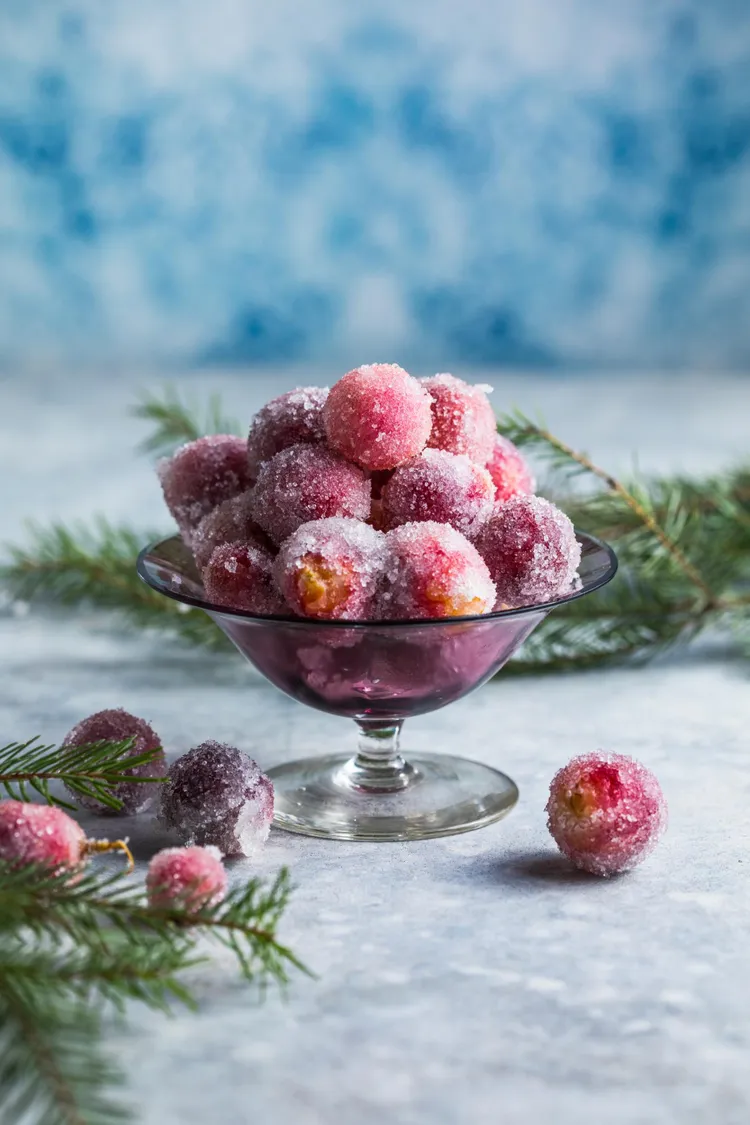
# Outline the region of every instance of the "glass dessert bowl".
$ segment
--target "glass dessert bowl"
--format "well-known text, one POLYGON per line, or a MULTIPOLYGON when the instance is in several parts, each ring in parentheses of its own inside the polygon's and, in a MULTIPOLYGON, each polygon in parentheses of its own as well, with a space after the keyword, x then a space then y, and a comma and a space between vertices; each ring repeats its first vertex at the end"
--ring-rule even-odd
POLYGON ((267 771, 275 786, 275 826, 311 836, 351 840, 402 840, 443 836, 476 829, 504 817, 519 799, 516 784, 496 768, 461 757, 425 751, 404 757, 399 746, 403 720, 442 708, 478 688, 496 673, 551 610, 597 590, 611 580, 618 566, 612 548, 590 535, 576 531, 582 551, 578 588, 548 603, 479 616, 412 621, 360 622, 330 621, 284 616, 260 616, 208 603, 192 554, 177 535, 143 549, 137 561, 138 573, 147 584, 166 597, 206 611, 238 649, 271 683, 299 702, 328 713, 353 719, 360 730, 356 754, 328 754, 283 764, 267 771))

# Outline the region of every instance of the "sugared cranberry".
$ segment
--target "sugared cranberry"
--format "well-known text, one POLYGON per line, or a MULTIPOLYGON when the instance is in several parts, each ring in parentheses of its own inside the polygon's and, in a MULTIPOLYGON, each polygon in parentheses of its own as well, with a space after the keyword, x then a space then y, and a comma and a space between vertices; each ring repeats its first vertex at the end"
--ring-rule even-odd
POLYGON ((667 823, 666 802, 656 777, 645 767, 634 759, 622 755, 597 752, 576 757, 557 773, 552 781, 547 805, 548 827, 559 848, 577 867, 596 875, 607 876, 634 867, 645 859, 655 846, 667 823))
POLYGON ((489 472, 463 455, 457 455, 436 449, 426 449, 421 455, 395 471, 383 489, 382 500, 382 517, 385 528, 394 528, 406 523, 429 521, 447 523, 468 537, 476 533, 493 510, 494 488, 489 472))
POLYGON ((444 450, 454 454, 464 454, 482 466, 490 457, 496 426, 495 415, 486 393, 489 388, 469 384, 447 373, 442 373, 421 381, 432 397, 432 429, 427 443, 429 447, 444 450))
POLYGON ((256 479, 261 464, 270 459, 285 448, 302 443, 318 443, 324 441, 323 409, 329 389, 312 386, 298 388, 274 398, 261 408, 251 422, 248 440, 248 462, 251 478, 256 479))
POLYGON ((211 435, 184 445, 171 456, 159 462, 158 472, 167 505, 187 543, 200 522, 214 507, 247 489, 250 484, 246 442, 241 438, 231 435, 211 435))
POLYGON ((225 543, 214 550, 203 572, 203 583, 207 600, 216 605, 263 615, 284 613, 283 601, 273 577, 273 556, 265 549, 245 543, 225 543))
POLYGON ((236 748, 213 741, 207 741, 191 750, 171 765, 162 796, 161 818, 166 826, 176 830, 185 844, 214 845, 225 856, 250 856, 267 840, 273 815, 274 803, 273 785, 253 760, 236 748))
POLYGON ((494 483, 496 501, 502 502, 517 494, 533 494, 536 486, 533 474, 518 448, 510 440, 499 434, 495 434, 493 449, 487 464, 487 468, 494 483))
POLYGON ((392 469, 420 453, 426 445, 432 426, 431 397, 419 382, 396 364, 374 364, 360 367, 347 373, 331 389, 324 410, 324 419, 327 437, 331 448, 347 459, 370 471, 392 469))
POLYGON ((158 795, 158 783, 139 781, 142 777, 163 777, 166 773, 166 762, 159 737, 145 720, 131 714, 122 709, 108 709, 96 713, 79 722, 67 735, 63 741, 64 747, 76 747, 104 741, 119 742, 134 739, 129 755, 137 756, 152 750, 159 752, 147 763, 130 769, 123 767, 122 772, 132 779, 119 782, 112 788, 112 794, 123 804, 119 810, 114 810, 95 799, 71 790, 71 794, 79 805, 100 815, 129 815, 144 811, 158 795))
POLYGON ((321 445, 302 445, 289 447, 261 465, 250 505, 253 518, 276 544, 280 544, 300 526, 312 520, 337 516, 365 520, 370 516, 371 485, 363 471, 321 445))
POLYGON ((200 571, 205 567, 216 547, 229 543, 243 543, 267 550, 271 550, 271 542, 250 515, 251 499, 251 492, 248 491, 230 499, 215 508, 201 521, 191 538, 191 547, 197 565, 200 571))
POLYGON ((275 564, 275 573, 278 584, 286 600, 293 610, 300 615, 325 619, 363 620, 369 616, 382 573, 384 557, 384 536, 366 524, 355 520, 340 518, 331 518, 304 524, 283 543, 275 564))
POLYGON ((227 875, 222 863, 219 848, 193 846, 189 847, 163 849, 154 856, 149 865, 146 882, 149 905, 157 909, 168 909, 176 906, 192 911, 216 905, 226 897, 228 884, 227 875))
POLYGON ((381 615, 385 618, 400 619, 421 619, 483 614, 492 611, 496 598, 495 589, 486 565, 472 544, 450 525, 431 522, 422 522, 402 525, 387 534, 384 580, 379 605, 381 615))
POLYGON ((552 503, 538 496, 517 495, 496 506, 493 513, 483 525, 474 542, 485 561, 496 585, 499 602, 512 607, 542 603, 563 595, 571 590, 581 556, 581 552, 571 520, 552 503))
POLYGON ((35 865, 56 873, 72 873, 77 880, 90 854, 118 850, 124 851, 132 871, 133 858, 125 840, 88 840, 81 826, 61 809, 53 806, 31 804, 13 800, 0 801, 0 859, 11 866, 35 865))

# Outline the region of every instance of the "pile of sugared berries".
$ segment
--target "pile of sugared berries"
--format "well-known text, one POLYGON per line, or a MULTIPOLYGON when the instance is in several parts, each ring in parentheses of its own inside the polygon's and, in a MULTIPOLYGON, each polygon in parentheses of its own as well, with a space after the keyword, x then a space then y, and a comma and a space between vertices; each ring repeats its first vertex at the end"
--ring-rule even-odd
POLYGON ((373 364, 350 371, 330 388, 302 387, 272 400, 253 418, 247 443, 225 434, 201 439, 182 447, 159 467, 165 499, 202 574, 207 599, 213 604, 261 615, 293 615, 328 620, 401 620, 465 616, 551 601, 573 590, 581 552, 569 519, 549 502, 534 495, 534 478, 517 448, 498 433, 485 386, 472 386, 446 373, 419 381, 395 364, 373 364))

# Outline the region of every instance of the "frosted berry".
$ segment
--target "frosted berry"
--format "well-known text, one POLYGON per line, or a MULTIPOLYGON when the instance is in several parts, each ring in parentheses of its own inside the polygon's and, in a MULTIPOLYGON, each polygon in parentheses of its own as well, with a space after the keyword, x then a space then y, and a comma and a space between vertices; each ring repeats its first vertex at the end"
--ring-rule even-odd
POLYGON ((222 863, 219 848, 192 846, 181 848, 166 848, 157 853, 152 859, 149 865, 146 882, 149 905, 154 908, 165 909, 175 906, 194 911, 219 904, 226 896, 228 884, 226 872, 222 863))
POLYGON ((68 734, 62 743, 66 747, 82 746, 104 741, 121 742, 130 739, 134 740, 129 755, 137 756, 151 750, 159 751, 148 763, 128 769, 123 768, 122 772, 133 779, 117 783, 110 792, 123 804, 120 809, 114 810, 91 797, 83 796, 71 790, 71 794, 79 805, 93 812, 103 815, 130 815, 146 810, 157 795, 158 783, 139 781, 140 777, 163 777, 166 773, 166 761, 161 746, 161 741, 148 722, 120 708, 100 711, 79 722, 68 734))
POLYGON ((252 493, 248 491, 226 501, 212 510, 201 522, 193 534, 191 541, 191 546, 197 566, 201 570, 205 567, 216 547, 228 543, 245 543, 267 550, 271 548, 270 540, 252 518, 250 514, 252 493))
POLYGON ((270 401, 260 409, 251 422, 247 448, 250 474, 254 480, 262 463, 270 459, 283 449, 299 443, 318 443, 324 441, 323 409, 328 393, 328 388, 314 387, 302 387, 283 394, 270 401))
POLYGON ((464 454, 483 466, 491 455, 496 425, 495 415, 486 393, 490 388, 477 385, 470 385, 448 373, 442 373, 421 381, 432 397, 432 427, 427 446, 457 454, 464 454))
POLYGON ((395 471, 383 489, 382 500, 382 520, 385 528, 393 528, 406 523, 428 521, 447 523, 468 537, 478 532, 481 525, 491 514, 494 502, 494 485, 487 470, 463 455, 457 455, 436 449, 426 449, 421 455, 395 471))
POLYGON ((578 867, 593 874, 607 876, 637 866, 653 850, 667 823, 666 802, 656 777, 643 765, 628 756, 598 752, 579 756, 572 760, 553 777, 546 809, 549 830, 561 851, 578 867))
POLYGON ((420 453, 426 445, 432 427, 431 398, 423 386, 396 364, 375 364, 360 367, 347 373, 332 387, 324 408, 324 419, 327 437, 331 448, 346 458, 371 471, 392 469, 420 453))
POLYGON ((502 502, 517 494, 534 494, 536 483, 529 467, 518 448, 508 439, 499 434, 495 434, 492 452, 487 462, 487 468, 494 483, 496 501, 502 502))
POLYGON ((337 516, 366 520, 370 514, 371 496, 370 482, 360 469, 332 453, 324 446, 303 444, 287 448, 261 465, 256 485, 252 493, 251 511, 254 519, 276 544, 280 544, 302 524, 313 520, 337 516))
POLYGON ((81 826, 59 807, 31 804, 13 800, 0 801, 0 860, 12 865, 24 866, 32 864, 45 867, 54 872, 76 872, 83 869, 89 854, 121 849, 127 856, 132 870, 133 860, 126 841, 88 840, 81 826))
POLYGON ((329 518, 304 524, 284 542, 274 565, 277 582, 288 604, 297 614, 324 619, 364 620, 369 616, 382 573, 384 557, 384 536, 366 524, 355 520, 340 518, 329 518))
POLYGON ((203 572, 203 582, 206 599, 216 605, 263 615, 284 613, 284 604, 273 577, 273 556, 263 548, 241 543, 226 543, 215 548, 203 572))
POLYGON ((474 541, 487 566, 496 585, 499 602, 511 607, 544 603, 572 590, 581 554, 572 523, 554 504, 538 496, 517 495, 496 507, 474 541))
POLYGON ((207 741, 189 751, 170 766, 168 780, 163 789, 161 815, 163 823, 177 832, 185 844, 214 845, 225 856, 249 856, 267 840, 273 815, 274 805, 273 785, 253 760, 236 748, 213 741, 207 741))
POLYGON ((404 524, 387 534, 385 572, 379 610, 385 619, 422 619, 483 614, 492 611, 496 598, 495 588, 486 565, 471 543, 450 525, 431 522, 404 524))
POLYGON ((187 543, 200 522, 214 507, 247 489, 251 484, 247 458, 247 445, 242 438, 230 435, 211 435, 184 445, 169 458, 161 459, 157 468, 167 505, 187 543))

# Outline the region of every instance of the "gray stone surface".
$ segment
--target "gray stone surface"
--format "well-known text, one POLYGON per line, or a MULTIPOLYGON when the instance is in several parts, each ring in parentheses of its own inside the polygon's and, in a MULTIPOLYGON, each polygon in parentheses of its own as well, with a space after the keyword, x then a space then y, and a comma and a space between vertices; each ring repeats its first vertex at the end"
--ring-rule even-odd
MULTIPOLYGON (((231 961, 223 955, 194 978, 201 1011, 167 1020, 137 1009, 127 1031, 112 1031, 112 1044, 130 1075, 131 1093, 142 1125, 251 1125, 448 1125, 606 1120, 613 1125, 744 1125, 750 1119, 748 922, 748 807, 750 795, 750 694, 745 670, 710 650, 645 668, 494 682, 459 704, 407 724, 406 747, 456 750, 502 767, 520 783, 521 802, 508 819, 482 831, 446 840, 393 845, 334 844, 274 832, 260 860, 232 864, 232 880, 290 865, 297 888, 282 935, 319 977, 294 979, 285 1000, 272 992, 262 1008, 238 982, 231 961), (649 863, 626 877, 600 882, 573 872, 557 856, 544 827, 543 807, 550 775, 572 754, 600 746, 636 755, 658 773, 670 806, 671 830, 649 863)), ((119 704, 152 720, 173 756, 208 736, 237 743, 267 765, 295 756, 344 747, 354 734, 347 723, 305 709, 277 693, 237 657, 210 658, 114 630, 96 618, 49 617, 8 606, 0 621, 0 725, 7 738, 35 733, 54 740, 92 710, 119 704)), ((16 538, 24 516, 85 516, 97 508, 147 524, 164 523, 150 473, 131 453, 138 426, 120 421, 134 381, 58 383, 42 377, 0 384, 0 453, 6 489, 3 532, 16 538)), ((750 383, 727 378, 706 382, 668 379, 552 382, 519 376, 502 384, 504 399, 543 406, 550 422, 612 465, 621 466, 634 448, 645 467, 714 468, 745 452, 750 383)), ((125 824, 142 860, 165 839, 146 816, 125 824)), ((223 375, 231 399, 257 405, 275 383, 270 378, 250 384, 223 375)), ((279 388, 292 384, 297 373, 277 378, 279 388)), ((88 819, 92 831, 113 824, 88 819)))

